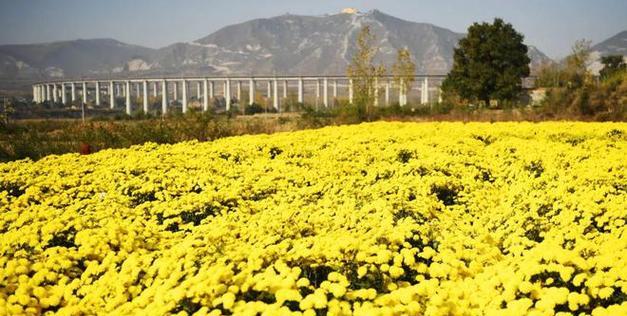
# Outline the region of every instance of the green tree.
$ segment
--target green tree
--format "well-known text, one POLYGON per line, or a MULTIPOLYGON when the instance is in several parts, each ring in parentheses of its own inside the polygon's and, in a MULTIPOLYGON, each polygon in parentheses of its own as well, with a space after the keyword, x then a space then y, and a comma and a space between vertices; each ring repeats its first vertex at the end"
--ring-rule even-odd
MULTIPOLYGON (((410 91, 412 85, 415 80, 416 66, 411 55, 410 51, 406 48, 402 48, 397 51, 397 58, 395 62, 392 67, 392 75, 393 75, 395 84, 403 91, 402 95, 406 95, 407 91, 410 91)), ((407 100, 402 100, 401 105, 405 104, 407 100)))
POLYGON ((612 55, 608 56, 605 56, 600 59, 604 67, 600 72, 600 76, 602 80, 604 80, 621 71, 625 71, 627 68, 627 64, 626 64, 622 55, 612 55))
POLYGON ((454 63, 452 69, 443 83, 442 87, 445 93, 456 95, 467 101, 479 101, 489 106, 490 100, 507 101, 516 99, 522 91, 522 78, 528 76, 530 72, 529 66, 530 60, 527 54, 528 48, 523 42, 524 36, 516 31, 511 25, 498 18, 492 23, 475 23, 469 27, 467 36, 459 41, 459 45, 454 52, 454 63))
POLYGON ((352 80, 353 88, 353 102, 357 109, 360 118, 370 120, 372 108, 375 96, 374 87, 377 78, 381 76, 385 73, 385 68, 381 65, 375 65, 373 61, 379 48, 375 45, 376 37, 372 32, 370 26, 366 25, 361 30, 357 38, 357 50, 352 59, 351 63, 347 69, 348 76, 352 80))

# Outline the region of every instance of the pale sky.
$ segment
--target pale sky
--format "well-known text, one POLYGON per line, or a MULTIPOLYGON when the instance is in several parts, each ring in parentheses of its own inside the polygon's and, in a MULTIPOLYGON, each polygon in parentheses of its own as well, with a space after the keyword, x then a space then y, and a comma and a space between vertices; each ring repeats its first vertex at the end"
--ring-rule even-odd
POLYGON ((627 0, 599 0, 595 1, 573 0, 390 0, 333 1, 329 0, 228 0, 0 0, 0 44, 36 43, 63 40, 98 38, 113 38, 127 43, 159 48, 176 42, 196 40, 230 24, 238 23, 257 18, 265 18, 288 13, 304 15, 317 15, 338 13, 343 7, 354 7, 362 11, 378 9, 388 14, 410 21, 431 23, 458 32, 465 32, 469 25, 478 21, 492 21, 494 17, 501 17, 525 35, 527 44, 535 45, 552 58, 561 58, 569 53, 571 45, 578 39, 586 38, 596 43, 627 29, 627 0))

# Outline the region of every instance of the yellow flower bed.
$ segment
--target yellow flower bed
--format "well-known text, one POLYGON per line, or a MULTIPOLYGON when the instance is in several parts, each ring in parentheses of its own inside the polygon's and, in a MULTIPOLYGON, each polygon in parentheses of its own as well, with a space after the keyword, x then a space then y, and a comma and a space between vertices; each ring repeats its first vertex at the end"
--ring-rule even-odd
POLYGON ((0 165, 0 315, 56 313, 61 315, 100 314, 232 314, 427 315, 627 315, 627 123, 387 123, 383 122, 280 134, 228 138, 206 143, 191 142, 172 145, 147 144, 121 150, 106 150, 86 157, 73 154, 48 157, 37 162, 19 161, 0 165))

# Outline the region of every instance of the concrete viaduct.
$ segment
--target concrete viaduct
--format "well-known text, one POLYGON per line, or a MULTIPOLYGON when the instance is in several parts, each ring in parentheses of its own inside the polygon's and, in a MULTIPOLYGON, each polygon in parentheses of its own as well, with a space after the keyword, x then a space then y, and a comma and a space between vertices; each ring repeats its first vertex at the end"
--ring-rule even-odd
MULTIPOLYGON (((233 103, 252 104, 255 100, 255 95, 266 90, 265 95, 277 111, 281 112, 281 103, 288 95, 288 90, 296 89, 297 102, 304 103, 307 88, 315 87, 309 92, 315 95, 315 102, 327 107, 331 104, 330 97, 337 99, 341 94, 353 103, 353 82, 349 77, 343 76, 257 76, 255 77, 180 77, 158 78, 137 78, 60 80, 40 82, 33 85, 33 99, 35 103, 50 102, 66 104, 78 101, 85 103, 92 101, 97 107, 107 103, 112 110, 116 107, 116 98, 124 97, 125 111, 129 115, 133 112, 134 101, 140 100, 143 112, 149 112, 149 95, 161 100, 161 113, 167 115, 171 100, 180 102, 183 114, 188 110, 193 84, 196 84, 196 98, 202 105, 202 110, 207 111, 214 98, 220 96, 224 97, 227 112, 233 103), (248 92, 248 100, 242 100, 242 92, 245 88, 248 92)), ((395 84, 392 76, 382 76, 375 79, 375 105, 382 103, 388 106, 393 98, 402 106, 407 104, 408 95, 411 91, 404 91, 402 79, 400 84, 395 84)), ((412 90, 420 92, 420 104, 426 104, 440 96, 439 85, 445 76, 429 75, 417 75, 412 90)))

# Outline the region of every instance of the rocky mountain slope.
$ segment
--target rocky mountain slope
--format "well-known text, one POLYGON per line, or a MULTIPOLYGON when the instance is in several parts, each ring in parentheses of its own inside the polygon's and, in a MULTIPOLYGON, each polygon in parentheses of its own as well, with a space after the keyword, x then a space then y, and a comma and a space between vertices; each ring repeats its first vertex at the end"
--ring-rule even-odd
MULTIPOLYGON (((211 75, 288 74, 334 75, 344 74, 355 48, 356 36, 363 25, 370 25, 377 37, 379 49, 377 61, 389 66, 394 62, 397 49, 405 47, 409 48, 416 62, 418 73, 435 74, 446 74, 452 65, 453 50, 459 39, 465 35, 430 24, 407 21, 374 10, 366 13, 344 13, 321 16, 284 15, 265 19, 257 19, 225 27, 207 36, 192 42, 177 43, 158 49, 154 49, 122 43, 111 39, 80 40, 42 44, 0 46, 0 84, 13 80, 39 80, 45 78, 76 77, 84 76, 105 78, 109 76, 130 75, 206 74, 211 75)), ((551 59, 531 45, 529 52, 533 66, 551 59)))

